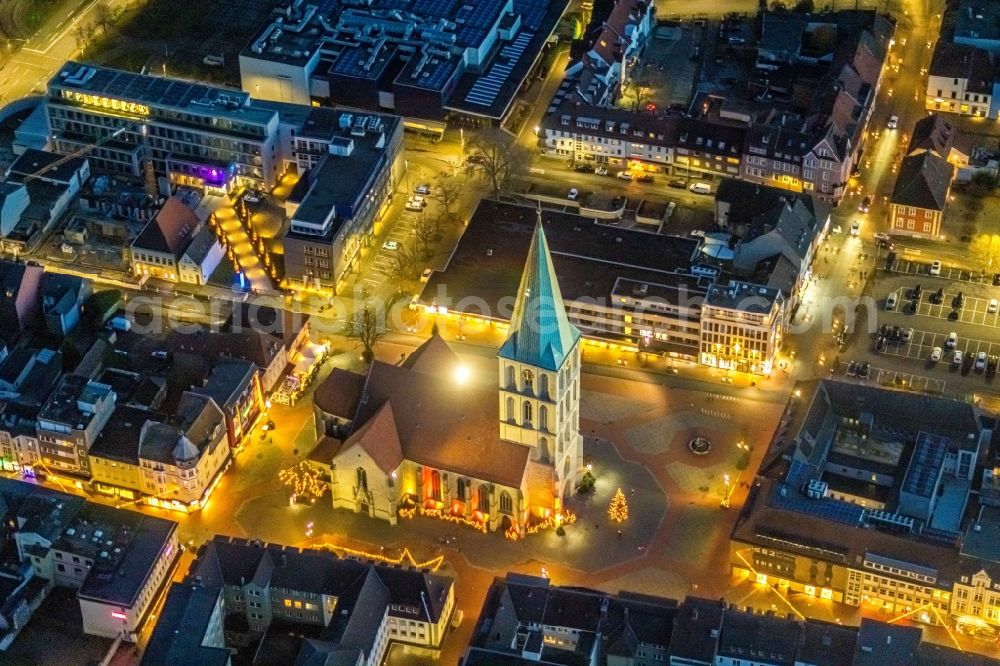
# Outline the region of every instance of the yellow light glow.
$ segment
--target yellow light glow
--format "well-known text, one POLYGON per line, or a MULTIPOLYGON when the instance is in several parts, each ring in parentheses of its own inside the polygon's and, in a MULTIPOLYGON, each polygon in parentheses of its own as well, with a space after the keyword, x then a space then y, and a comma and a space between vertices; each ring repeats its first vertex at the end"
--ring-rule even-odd
POLYGON ((455 380, 457 384, 461 385, 465 384, 468 380, 470 376, 470 372, 467 366, 463 365, 459 365, 455 370, 455 380))
POLYGON ((756 581, 758 584, 765 585, 767 584, 768 578, 766 574, 760 573, 756 573, 756 581))

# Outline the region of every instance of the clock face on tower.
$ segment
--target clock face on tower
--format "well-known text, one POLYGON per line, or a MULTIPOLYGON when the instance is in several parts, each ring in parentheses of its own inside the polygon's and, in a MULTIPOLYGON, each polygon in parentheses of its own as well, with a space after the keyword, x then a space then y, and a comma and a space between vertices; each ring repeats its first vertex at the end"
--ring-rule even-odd
POLYGON ((533 388, 533 384, 534 374, 530 369, 525 369, 522 373, 522 380, 524 388, 530 390, 533 388))

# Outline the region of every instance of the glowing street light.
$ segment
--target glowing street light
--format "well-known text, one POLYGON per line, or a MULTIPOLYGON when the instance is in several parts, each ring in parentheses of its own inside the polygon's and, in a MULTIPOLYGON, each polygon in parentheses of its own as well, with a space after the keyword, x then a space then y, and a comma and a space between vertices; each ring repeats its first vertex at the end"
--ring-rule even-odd
POLYGON ((459 365, 455 370, 455 382, 460 385, 464 384, 468 381, 470 374, 468 367, 464 365, 459 365))

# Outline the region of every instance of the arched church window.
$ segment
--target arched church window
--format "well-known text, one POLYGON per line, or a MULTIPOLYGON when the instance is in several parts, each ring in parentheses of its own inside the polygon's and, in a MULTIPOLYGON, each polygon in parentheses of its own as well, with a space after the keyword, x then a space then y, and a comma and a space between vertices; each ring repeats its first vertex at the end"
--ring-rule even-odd
POLYGON ((505 372, 505 386, 508 388, 515 388, 515 369, 513 365, 507 365, 505 372))
POLYGON ((522 390, 526 392, 533 392, 534 373, 529 369, 522 370, 522 390))
POLYGON ((484 514, 488 514, 490 510, 489 493, 489 488, 484 484, 479 486, 478 490, 477 505, 477 509, 484 514))
POLYGON ((540 380, 539 395, 548 399, 550 390, 549 387, 549 378, 547 374, 543 374, 540 376, 540 380))
POLYGON ((530 401, 525 401, 523 405, 523 421, 524 425, 530 426, 532 421, 533 412, 532 405, 530 401))
POLYGON ((542 405, 539 410, 539 428, 543 430, 548 430, 548 409, 546 406, 542 405))
POLYGON ((500 507, 500 512, 507 514, 513 514, 513 504, 511 495, 507 491, 503 491, 500 495, 499 501, 500 507))
POLYGON ((441 479, 439 471, 433 470, 430 476, 429 498, 441 502, 441 479))
POLYGON ((515 402, 512 397, 508 397, 506 403, 507 404, 506 411, 507 416, 506 417, 508 421, 513 422, 516 420, 515 406, 515 402))
POLYGON ((362 467, 358 467, 356 471, 356 484, 359 489, 368 490, 367 475, 366 470, 362 467))

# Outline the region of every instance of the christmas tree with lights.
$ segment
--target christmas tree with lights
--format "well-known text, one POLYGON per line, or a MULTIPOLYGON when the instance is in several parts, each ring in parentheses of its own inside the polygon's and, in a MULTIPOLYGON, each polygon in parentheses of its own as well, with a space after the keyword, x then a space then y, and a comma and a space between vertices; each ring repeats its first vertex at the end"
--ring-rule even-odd
POLYGON ((628 505, 624 494, 620 488, 618 488, 609 506, 608 512, 611 519, 616 522, 625 522, 628 518, 628 505))

